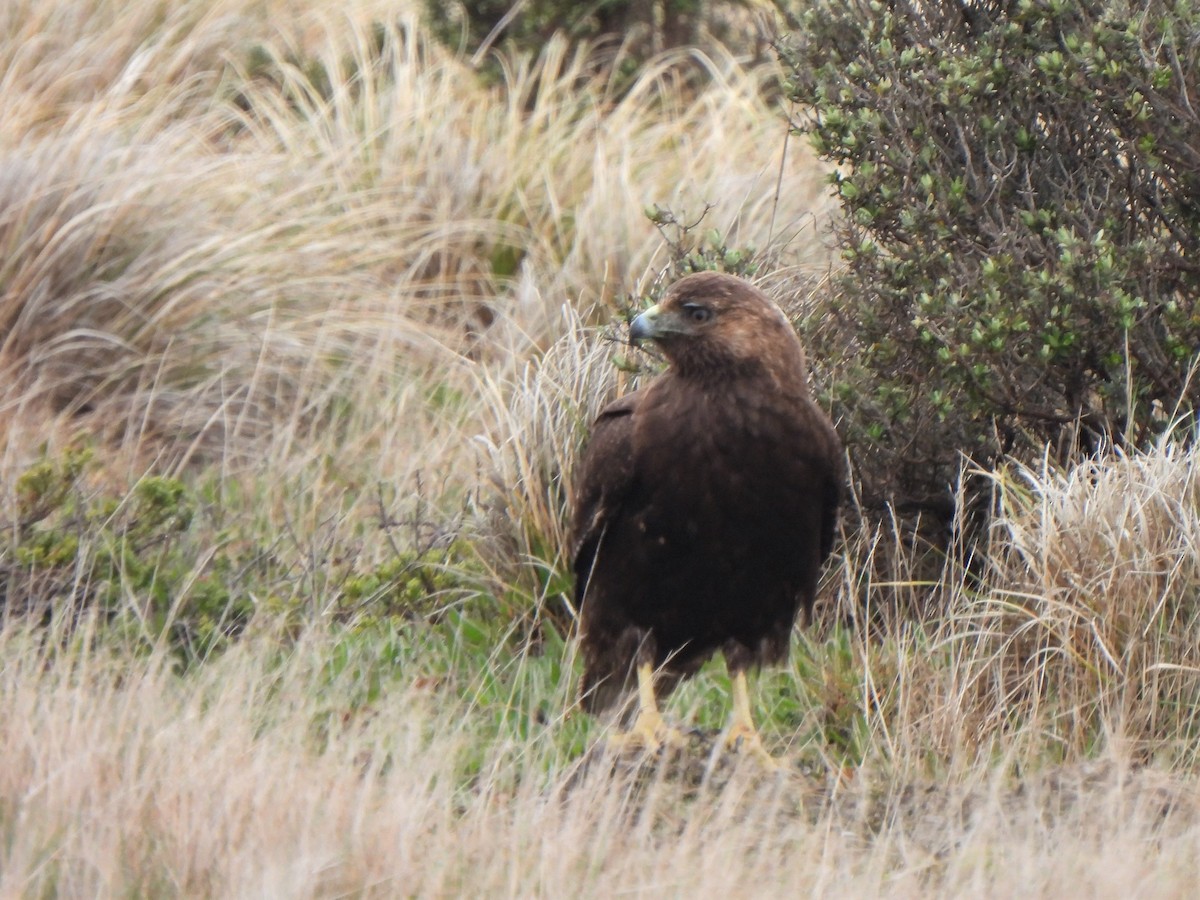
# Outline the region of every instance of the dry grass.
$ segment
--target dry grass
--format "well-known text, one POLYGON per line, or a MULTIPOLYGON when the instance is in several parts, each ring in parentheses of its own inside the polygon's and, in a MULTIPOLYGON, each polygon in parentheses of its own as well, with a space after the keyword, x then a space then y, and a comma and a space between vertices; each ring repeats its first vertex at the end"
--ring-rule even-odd
MULTIPOLYGON (((67 610, 45 628, 10 616, 0 636, 0 896, 193 894, 202 896, 739 894, 1183 894, 1195 883, 1199 832, 1189 778, 1195 767, 1200 510, 1195 451, 1169 446, 1073 470, 1019 468, 972 474, 995 488, 995 528, 975 558, 952 552, 932 574, 883 527, 847 535, 824 588, 828 617, 796 641, 793 665, 763 678, 759 702, 765 731, 795 773, 779 783, 725 770, 700 786, 670 769, 656 774, 583 764, 598 728, 571 710, 571 649, 548 627, 531 642, 517 610, 564 607, 563 508, 577 446, 598 406, 627 385, 600 330, 621 297, 654 284, 669 254, 642 209, 654 203, 706 218, 731 248, 754 244, 772 260, 766 284, 791 296, 830 263, 819 228, 832 212, 820 170, 792 143, 764 90, 779 73, 729 57, 661 56, 621 88, 557 41, 536 60, 507 59, 501 85, 483 84, 465 62, 425 39, 413 4, 358 0, 333 13, 320 3, 235 0, 158 4, 9 2, 0 16, 0 438, 0 594, 11 614, 43 586, 56 606, 87 596, 116 523, 133 531, 133 492, 152 474, 182 478, 197 509, 186 531, 151 546, 153 566, 179 568, 170 617, 215 579, 252 613, 245 638, 183 669, 145 617, 132 629, 67 610), (455 576, 426 623, 376 611, 434 570, 397 578, 386 565, 458 535, 472 551, 438 564, 455 576), (54 515, 31 521, 16 475, 82 440, 97 460, 54 515), (32 541, 70 525, 77 550, 47 576, 28 556, 32 541), (921 614, 863 617, 863 605, 921 614)), ((719 668, 681 689, 670 713, 704 730, 720 725, 728 698, 719 668)), ((114 620, 153 605, 128 559, 117 569, 114 620)))
POLYGON ((328 479, 328 460, 353 460, 341 479, 359 482, 363 472, 392 484, 473 478, 479 456, 466 434, 486 428, 470 398, 479 384, 514 378, 534 350, 562 333, 564 303, 584 311, 649 279, 666 254, 643 208, 657 202, 693 214, 714 203, 705 221, 735 244, 777 249, 785 262, 808 264, 824 259, 815 224, 830 205, 813 164, 793 144, 782 167, 789 191, 777 194, 785 125, 758 92, 775 69, 742 69, 733 58, 690 61, 679 54, 654 61, 624 94, 556 42, 536 61, 512 61, 503 86, 481 85, 464 62, 426 41, 412 5, 359 1, 332 14, 318 5, 241 2, 174 4, 165 20, 150 9, 76 0, 49 11, 38 4, 9 5, 3 57, 9 65, 0 110, 8 127, 0 151, 0 297, 3 446, 0 469, 9 485, 45 441, 56 451, 82 433, 122 448, 108 463, 132 478, 146 469, 216 464, 234 478, 267 460, 281 484, 328 479), (696 92, 678 73, 697 64, 713 76, 696 92))
POLYGON ((1118 454, 1098 465, 1081 465, 1066 472, 1018 467, 995 476, 1000 489, 1002 563, 995 582, 1003 588, 993 609, 982 612, 982 628, 1007 634, 997 652, 1007 652, 1020 669, 995 700, 1010 703, 1019 696, 1037 705, 1050 695, 1068 699, 1054 716, 1085 721, 1100 716, 1161 753, 1166 746, 1190 765, 1196 761, 1197 722, 1194 704, 1200 684, 1200 607, 1196 603, 1200 574, 1200 483, 1195 452, 1166 444, 1152 452, 1127 456, 1118 454))
POLYGON ((78 649, 47 657, 27 632, 10 628, 3 637, 0 815, 5 851, 0 887, 5 896, 67 895, 328 896, 363 893, 384 896, 611 896, 614 892, 768 896, 820 893, 865 895, 1060 894, 1176 896, 1187 893, 1197 876, 1195 799, 1184 785, 1163 775, 1132 769, 1121 756, 1015 780, 1001 768, 969 766, 955 778, 938 781, 863 768, 851 782, 761 779, 746 771, 697 787, 646 772, 574 771, 577 764, 554 747, 555 722, 531 738, 508 732, 482 748, 477 777, 463 781, 461 762, 480 739, 468 704, 447 706, 418 683, 383 695, 366 716, 341 714, 353 705, 357 676, 330 677, 321 645, 330 638, 314 633, 283 660, 264 646, 244 645, 186 681, 169 673, 161 658, 136 660, 78 649))

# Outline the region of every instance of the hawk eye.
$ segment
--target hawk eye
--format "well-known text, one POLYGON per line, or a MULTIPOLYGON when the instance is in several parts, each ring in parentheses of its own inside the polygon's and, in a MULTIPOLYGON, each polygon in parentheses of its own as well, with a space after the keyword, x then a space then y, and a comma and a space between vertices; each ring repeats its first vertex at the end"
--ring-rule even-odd
POLYGON ((705 306, 695 303, 686 303, 683 308, 685 315, 688 321, 694 324, 702 324, 711 320, 713 316, 712 310, 705 306))

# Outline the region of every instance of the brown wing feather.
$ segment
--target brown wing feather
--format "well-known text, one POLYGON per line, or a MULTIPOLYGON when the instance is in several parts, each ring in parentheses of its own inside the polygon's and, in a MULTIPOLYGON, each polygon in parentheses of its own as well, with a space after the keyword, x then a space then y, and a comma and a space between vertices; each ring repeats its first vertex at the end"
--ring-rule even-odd
POLYGON ((612 706, 624 691, 631 673, 617 668, 628 669, 637 648, 613 647, 606 641, 597 641, 594 627, 596 607, 604 606, 604 597, 588 596, 592 573, 607 529, 620 515, 635 477, 633 446, 634 417, 644 397, 644 392, 636 391, 622 397, 605 407, 596 419, 581 461, 573 505, 572 556, 576 584, 575 601, 581 616, 585 672, 581 687, 582 705, 591 712, 612 706))
POLYGON ((581 461, 573 505, 574 515, 571 532, 571 553, 576 577, 576 601, 581 603, 598 543, 607 521, 619 504, 634 475, 632 457, 633 415, 642 397, 642 392, 636 391, 622 397, 605 407, 597 417, 581 461))

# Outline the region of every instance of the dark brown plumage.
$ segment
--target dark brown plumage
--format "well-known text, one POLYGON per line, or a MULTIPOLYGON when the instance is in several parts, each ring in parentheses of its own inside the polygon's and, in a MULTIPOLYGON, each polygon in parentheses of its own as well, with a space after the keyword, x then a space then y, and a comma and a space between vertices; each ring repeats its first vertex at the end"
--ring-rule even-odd
POLYGON ((573 550, 585 671, 582 689, 582 707, 593 713, 612 707, 632 690, 638 668, 645 668, 639 717, 649 709, 660 727, 649 682, 649 666, 657 672, 652 687, 664 695, 719 649, 735 677, 756 666, 785 660, 796 614, 811 609, 821 564, 831 550, 843 471, 840 443, 830 421, 810 397, 803 348, 782 312, 765 294, 740 278, 703 272, 685 277, 671 287, 662 303, 633 320, 630 338, 655 340, 671 366, 649 386, 619 399, 600 412, 582 459, 574 505, 573 550))

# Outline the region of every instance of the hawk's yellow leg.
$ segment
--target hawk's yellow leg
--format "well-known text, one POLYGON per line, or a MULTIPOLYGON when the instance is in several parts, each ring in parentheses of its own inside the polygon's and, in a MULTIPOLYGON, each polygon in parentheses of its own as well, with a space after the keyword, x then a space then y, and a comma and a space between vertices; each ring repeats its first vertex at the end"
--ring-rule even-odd
POLYGON ((685 745, 685 738, 680 731, 667 725, 659 712, 654 690, 653 669, 649 662, 637 666, 638 692, 638 712, 635 722, 629 731, 608 737, 608 748, 616 750, 635 748, 655 753, 665 747, 680 748, 685 745))
POLYGON ((781 767, 781 763, 767 751, 752 720, 751 710, 747 679, 744 671, 738 671, 733 674, 733 710, 731 723, 725 735, 725 746, 728 751, 751 755, 770 771, 778 771, 781 767))

